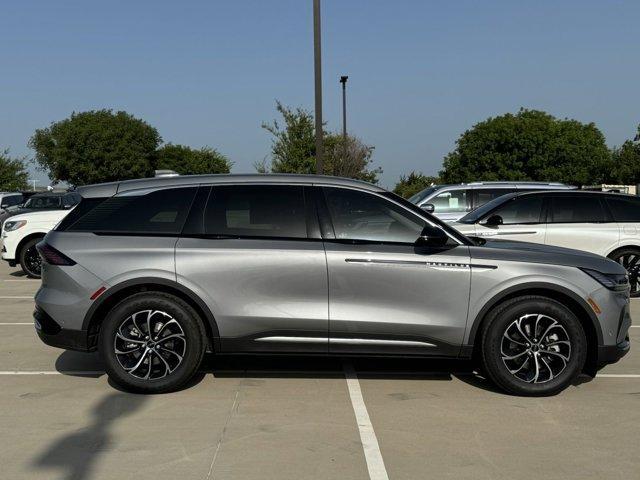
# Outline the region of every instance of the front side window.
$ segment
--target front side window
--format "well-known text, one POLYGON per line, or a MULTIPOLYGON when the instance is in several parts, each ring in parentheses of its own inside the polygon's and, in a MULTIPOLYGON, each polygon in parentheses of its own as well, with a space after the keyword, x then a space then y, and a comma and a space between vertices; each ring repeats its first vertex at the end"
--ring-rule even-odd
POLYGON ((61 196, 33 196, 25 203, 25 207, 31 209, 42 209, 61 208, 61 196))
POLYGON ((607 217, 600 199, 594 196, 580 195, 568 195, 562 196, 552 197, 550 202, 549 223, 601 223, 606 221, 607 217))
POLYGON ((615 221, 620 222, 640 222, 640 198, 624 197, 617 197, 609 196, 606 200, 614 217, 615 221))
POLYGON ((491 189, 474 189, 474 208, 477 208, 485 204, 494 199, 506 194, 511 193, 515 191, 514 189, 504 188, 500 189, 495 188, 491 189))
POLYGON ((433 204, 435 208, 434 211, 438 213, 466 212, 468 210, 467 205, 467 190, 453 190, 440 193, 429 201, 427 203, 433 204))
POLYGON ((70 231, 86 231, 95 233, 176 235, 181 232, 197 188, 193 187, 164 189, 149 191, 133 191, 111 197, 102 202, 66 229, 70 231))
POLYGON ((238 186, 215 186, 211 192, 205 213, 205 234, 210 235, 253 237, 295 238, 307 238, 307 231, 304 193, 303 186, 258 185, 238 186))
POLYGON ((425 221, 386 199, 367 193, 354 190, 337 188, 324 188, 325 196, 332 222, 336 239, 373 241, 378 242, 415 243, 426 223, 425 221))
POLYGON ((494 211, 490 216, 497 215, 501 217, 504 225, 515 224, 525 224, 540 223, 543 201, 542 196, 524 196, 515 198, 506 202, 504 206, 494 211))

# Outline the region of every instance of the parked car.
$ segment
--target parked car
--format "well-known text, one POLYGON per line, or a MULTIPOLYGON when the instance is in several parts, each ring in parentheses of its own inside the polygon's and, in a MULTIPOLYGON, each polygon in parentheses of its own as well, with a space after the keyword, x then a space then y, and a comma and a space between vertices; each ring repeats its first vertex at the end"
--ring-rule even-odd
POLYGON ((554 182, 473 182, 473 183, 449 185, 433 185, 409 198, 410 201, 430 213, 447 222, 452 222, 458 220, 469 212, 500 196, 511 193, 544 190, 555 190, 576 189, 576 187, 554 182))
POLYGON ((480 246, 411 203, 379 187, 359 181, 320 176, 288 175, 206 175, 126 181, 80 188, 83 201, 37 246, 43 259, 42 284, 36 295, 35 326, 40 338, 49 345, 84 351, 99 351, 109 377, 129 391, 162 392, 182 387, 198 368, 205 352, 428 356, 458 358, 478 356, 487 375, 508 392, 525 395, 548 395, 566 388, 582 370, 594 374, 599 366, 617 360, 629 350, 629 287, 624 267, 608 259, 579 251, 531 244, 486 241, 480 246))
POLYGON ((640 197, 616 193, 576 191, 547 191, 539 192, 510 194, 494 200, 465 216, 452 226, 466 235, 524 241, 577 249, 608 257, 624 266, 629 274, 632 297, 640 297, 640 197))
POLYGON ((9 263, 12 267, 19 265, 29 278, 40 278, 41 272, 41 259, 35 247, 54 226, 69 213, 70 209, 65 210, 52 210, 34 211, 12 216, 3 223, 2 230, 2 259, 9 263))
POLYGON ((10 211, 12 207, 16 207, 23 203, 23 197, 22 193, 18 192, 0 192, 0 227, 3 221, 11 215, 10 211))
POLYGON ((5 217, 0 218, 3 221, 12 216, 36 211, 51 210, 67 210, 75 206, 80 200, 80 196, 74 192, 45 192, 32 195, 23 203, 17 204, 8 208, 5 217))

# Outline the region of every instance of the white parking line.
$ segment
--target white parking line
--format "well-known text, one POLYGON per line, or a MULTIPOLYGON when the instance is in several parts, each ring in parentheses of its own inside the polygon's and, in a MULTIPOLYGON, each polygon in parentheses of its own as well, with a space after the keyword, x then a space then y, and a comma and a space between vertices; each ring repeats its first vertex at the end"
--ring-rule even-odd
POLYGON ((4 323, 0 323, 0 326, 5 325, 25 325, 33 326, 34 324, 34 322, 2 322, 4 323))
POLYGON ((34 299, 34 296, 0 296, 0 299, 34 299))
POLYGON ((602 374, 598 373, 596 376, 596 379, 601 378, 640 378, 640 374, 602 374))
POLYGON ((42 280, 36 279, 5 279, 2 281, 7 282, 39 282, 42 280))
POLYGON ((0 375, 101 375, 105 373, 104 371, 0 371, 0 375))
POLYGON ((370 420, 369 415, 362 394, 357 375, 353 366, 350 362, 344 361, 343 365, 348 388, 352 405, 356 418, 370 479, 373 480, 388 480, 388 476, 381 453, 376 435, 370 420))

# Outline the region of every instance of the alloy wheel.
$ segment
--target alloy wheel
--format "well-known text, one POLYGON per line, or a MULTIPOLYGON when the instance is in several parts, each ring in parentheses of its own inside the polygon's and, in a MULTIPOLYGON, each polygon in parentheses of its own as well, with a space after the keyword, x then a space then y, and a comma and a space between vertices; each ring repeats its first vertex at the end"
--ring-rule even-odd
POLYGON ((41 270, 42 260, 34 244, 26 250, 24 254, 24 263, 23 267, 27 270, 28 273, 37 276, 41 275, 41 270))
POLYGON ((612 258, 612 259, 622 265, 627 271, 629 276, 630 294, 632 297, 636 297, 640 296, 640 254, 632 251, 628 251, 612 258))
POLYGON ((571 358, 572 351, 570 338, 565 328, 557 321, 549 316, 542 314, 526 314, 513 321, 504 331, 501 342, 501 357, 505 366, 511 374, 520 380, 529 383, 543 383, 553 380, 565 370, 571 358))
POLYGON ((117 329, 114 340, 114 352, 121 367, 130 375, 142 380, 154 380, 163 378, 175 371, 182 363, 186 350, 187 344, 184 330, 178 321, 166 312, 158 310, 143 310, 135 313, 125 319, 117 329))

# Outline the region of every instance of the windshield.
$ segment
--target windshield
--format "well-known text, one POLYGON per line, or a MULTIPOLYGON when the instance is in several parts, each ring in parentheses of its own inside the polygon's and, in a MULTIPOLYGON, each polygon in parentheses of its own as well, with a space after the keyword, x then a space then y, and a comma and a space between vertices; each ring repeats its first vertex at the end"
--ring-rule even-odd
POLYGON ((44 209, 57 208, 61 206, 61 196, 34 196, 29 198, 24 205, 24 208, 33 209, 44 209))
POLYGON ((459 223, 470 224, 475 223, 487 214, 495 209, 507 201, 513 198, 519 194, 517 193, 505 194, 507 195, 500 196, 488 202, 474 210, 458 220, 459 223))
POLYGON ((425 189, 419 192, 408 198, 408 201, 414 204, 419 204, 423 200, 439 189, 443 187, 442 185, 438 186, 432 186, 425 189))

